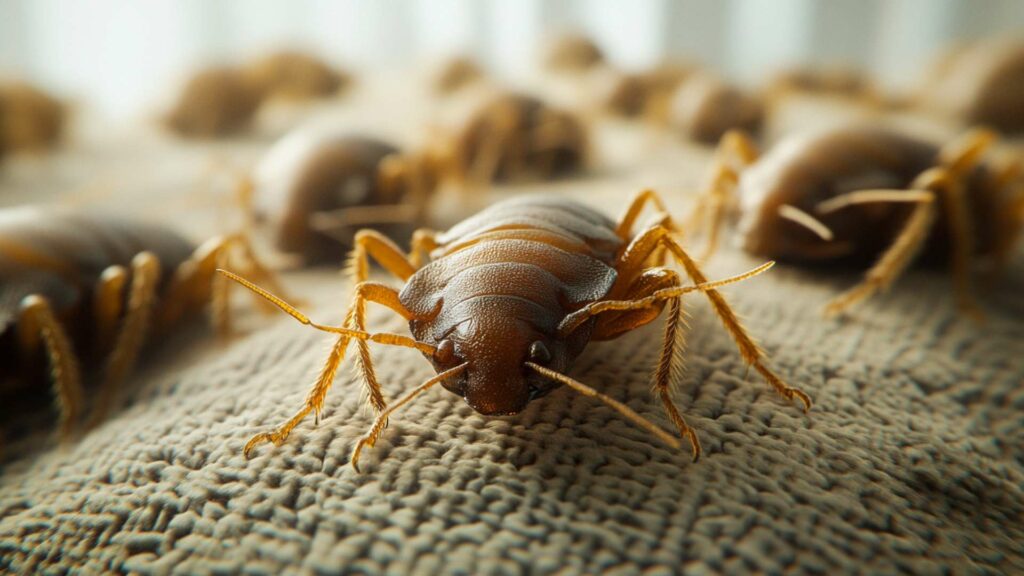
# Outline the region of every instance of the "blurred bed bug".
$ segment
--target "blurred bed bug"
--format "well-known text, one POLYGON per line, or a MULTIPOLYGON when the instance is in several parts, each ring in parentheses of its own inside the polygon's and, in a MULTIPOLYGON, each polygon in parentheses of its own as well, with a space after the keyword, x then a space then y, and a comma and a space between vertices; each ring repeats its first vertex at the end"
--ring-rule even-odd
POLYGON ((60 102, 37 88, 25 83, 17 82, 0 83, 0 159, 7 154, 19 151, 38 151, 54 146, 61 138, 66 123, 67 113, 65 106, 60 102))
POLYGON ((722 140, 706 193, 699 200, 692 223, 696 230, 704 222, 710 223, 706 256, 715 250, 722 221, 731 213, 739 215, 738 242, 745 251, 758 256, 801 263, 846 262, 862 265, 876 258, 862 282, 828 303, 826 315, 835 315, 891 285, 915 259, 933 261, 949 258, 960 307, 976 311, 970 295, 970 268, 975 257, 989 258, 997 264, 1006 260, 1021 229, 1024 193, 1020 186, 1020 163, 1010 163, 998 169, 981 159, 995 137, 989 132, 977 129, 941 147, 926 141, 879 127, 855 125, 790 137, 759 158, 754 144, 742 133, 732 132, 722 140))
POLYGON ((771 261, 742 275, 710 282, 674 237, 675 226, 655 192, 645 190, 634 199, 618 223, 582 204, 555 197, 528 196, 497 203, 441 234, 424 230, 415 234, 409 256, 376 231, 360 231, 352 254, 354 298, 340 327, 317 324, 280 298, 231 272, 222 272, 272 302, 304 324, 338 336, 327 361, 299 413, 273 431, 254 436, 243 449, 247 456, 260 443, 282 444, 294 428, 311 412, 319 420, 324 400, 351 340, 358 346, 357 362, 377 418, 351 454, 354 467, 364 446, 373 446, 393 412, 437 383, 461 397, 476 411, 485 415, 516 415, 530 402, 562 385, 601 401, 675 448, 680 441, 616 400, 566 375, 576 357, 590 341, 608 340, 652 322, 667 308, 667 319, 653 389, 682 436, 690 441, 695 459, 702 453, 696 433, 685 421, 671 399, 671 387, 680 366, 682 295, 702 291, 736 342, 743 359, 757 370, 777 392, 810 408, 810 398, 803 392, 787 385, 766 366, 764 353, 750 338, 717 288, 761 273, 771 267, 771 261), (368 342, 419 349, 433 365, 438 374, 390 405, 386 402, 377 380, 369 351, 368 342), (365 331, 365 307, 368 302, 381 304, 408 321, 413 337, 365 331), (370 257, 405 284, 400 290, 368 280, 370 257), (658 221, 635 235, 633 229, 647 204, 658 209, 658 221), (684 285, 681 275, 667 266, 671 257, 696 284, 684 285))
POLYGON ((430 82, 432 91, 436 94, 442 96, 452 94, 464 88, 481 80, 485 77, 485 73, 477 63, 469 57, 461 56, 456 56, 443 61, 432 74, 430 82))
POLYGON ((456 136, 452 148, 452 174, 457 180, 476 185, 498 181, 532 181, 547 180, 568 175, 583 169, 588 159, 588 134, 584 123, 573 114, 553 107, 534 97, 513 93, 493 98, 474 114, 456 136))
POLYGON ((876 98, 875 90, 865 74, 857 68, 837 65, 816 67, 809 66, 786 69, 776 73, 768 82, 768 91, 776 95, 795 92, 813 94, 839 96, 851 98, 872 100, 876 98))
POLYGON ((1003 38, 978 41, 951 50, 936 61, 921 88, 916 100, 923 107, 953 116, 968 125, 982 124, 1006 133, 1024 133, 1024 43, 1017 39, 1003 38))
POLYGON ((711 74, 703 73, 690 76, 674 92, 668 105, 667 120, 671 129, 692 140, 707 144, 716 144, 728 130, 740 130, 755 135, 760 133, 765 117, 764 107, 759 97, 738 88, 711 74))
POLYGON ((356 231, 363 227, 373 227, 390 236, 408 238, 414 229, 425 222, 431 195, 448 169, 444 155, 433 150, 403 153, 397 147, 378 139, 332 131, 301 129, 289 134, 272 147, 256 167, 252 179, 242 178, 239 195, 247 211, 254 211, 256 221, 269 222, 277 249, 286 254, 299 256, 306 264, 338 263, 343 259, 344 251, 339 249, 339 240, 350 247, 356 231))
POLYGON ((197 247, 166 227, 66 209, 28 206, 0 209, 0 358, 0 402, 13 418, 24 397, 42 397, 48 364, 60 434, 66 438, 73 432, 88 402, 86 393, 93 398, 89 425, 101 421, 117 397, 118 387, 134 365, 149 334, 167 332, 211 303, 215 321, 222 333, 229 327, 228 282, 214 272, 218 266, 238 264, 268 282, 275 283, 273 276, 256 261, 246 240, 238 235, 214 238, 197 247), (93 371, 97 377, 82 377, 93 371))
POLYGON ((544 65, 548 70, 556 72, 580 72, 589 70, 604 63, 605 57, 599 46, 591 39, 581 34, 569 33, 551 39, 548 43, 544 58, 544 65))
POLYGON ((331 96, 347 88, 352 82, 351 76, 330 66, 314 56, 300 52, 287 50, 269 54, 254 61, 245 67, 244 72, 265 98, 292 100, 307 100, 331 96))
POLYGON ((667 62, 649 70, 635 73, 612 71, 599 80, 598 94, 603 108, 613 114, 629 118, 645 115, 656 115, 666 105, 670 94, 694 72, 693 67, 681 63, 667 62))
POLYGON ((165 125, 179 135, 196 138, 210 138, 230 136, 242 132, 250 127, 263 97, 259 85, 242 71, 232 68, 218 67, 202 70, 191 77, 184 86, 174 106, 164 119, 165 125))

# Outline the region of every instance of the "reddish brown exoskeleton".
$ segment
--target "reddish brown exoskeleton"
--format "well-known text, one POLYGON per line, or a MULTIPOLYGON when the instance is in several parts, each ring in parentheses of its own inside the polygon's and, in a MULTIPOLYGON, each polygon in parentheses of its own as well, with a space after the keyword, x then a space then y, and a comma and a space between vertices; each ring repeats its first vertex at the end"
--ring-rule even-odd
POLYGON ((26 389, 39 391, 50 380, 58 412, 58 428, 65 438, 73 431, 89 401, 86 395, 93 395, 91 424, 101 420, 112 404, 122 380, 129 373, 150 333, 166 332, 212 303, 215 322, 226 333, 229 321, 227 291, 229 283, 214 273, 217 267, 237 263, 268 282, 277 283, 255 258, 245 238, 235 235, 214 238, 197 247, 173 231, 162 226, 57 208, 21 207, 0 210, 0 399, 13 413, 26 389), (45 364, 49 365, 50 379, 46 378, 45 364))
POLYGON ((1021 229, 1024 212, 1024 190, 1020 187, 1020 163, 1013 163, 997 168, 981 158, 994 139, 992 133, 979 129, 942 146, 888 129, 868 126, 851 126, 791 137, 775 145, 771 151, 759 158, 755 145, 742 133, 732 132, 722 140, 707 192, 701 197, 693 221, 695 230, 706 220, 711 224, 705 257, 715 250, 721 223, 731 214, 738 216, 739 245, 750 254, 781 260, 807 263, 845 261, 860 264, 877 258, 861 283, 833 300, 826 308, 827 315, 836 314, 888 287, 919 255, 926 260, 949 259, 961 306, 974 311, 969 287, 972 259, 986 257, 998 263, 1006 259, 1021 229))
POLYGON ((701 451, 697 436, 671 401, 671 387, 680 364, 681 296, 703 291, 735 340, 744 360, 755 368, 779 394, 811 406, 807 394, 786 384, 766 366, 764 354, 748 335, 717 288, 758 274, 772 266, 770 262, 744 274, 710 282, 674 237, 675 226, 655 192, 646 191, 638 195, 618 222, 584 205, 555 197, 524 197, 495 204, 443 233, 417 232, 409 255, 375 231, 360 231, 353 254, 354 299, 341 326, 318 325, 283 300, 231 272, 224 273, 273 302, 300 322, 338 336, 321 374, 298 413, 272 432, 255 435, 245 446, 246 455, 262 442, 283 443, 294 428, 311 412, 319 419, 325 398, 350 342, 356 340, 358 361, 377 418, 351 454, 354 467, 364 446, 373 446, 391 413, 437 383, 461 397, 480 414, 512 415, 561 384, 602 401, 675 448, 678 440, 619 402, 565 375, 588 342, 612 339, 655 320, 666 307, 668 312, 660 358, 654 377, 654 391, 681 435, 691 442, 695 460, 701 451), (430 360, 438 374, 390 405, 385 399, 373 369, 368 342, 418 349, 430 360), (365 332, 365 304, 370 302, 383 305, 408 321, 412 336, 365 332), (370 257, 405 284, 400 290, 368 279, 370 257), (659 222, 634 233, 633 229, 647 203, 659 209, 659 222), (666 266, 671 258, 695 284, 686 285, 678 272, 666 266))

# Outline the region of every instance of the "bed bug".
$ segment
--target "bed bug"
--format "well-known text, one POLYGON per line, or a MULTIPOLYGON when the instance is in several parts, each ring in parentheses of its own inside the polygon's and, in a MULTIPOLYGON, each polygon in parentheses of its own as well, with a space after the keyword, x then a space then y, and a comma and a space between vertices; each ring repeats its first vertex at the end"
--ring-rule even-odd
POLYGON ((711 74, 693 74, 675 90, 668 105, 667 120, 672 129, 690 139, 707 144, 716 144, 728 130, 740 130, 755 135, 760 132, 765 118, 764 106, 758 96, 744 91, 711 74))
POLYGON ((456 136, 450 152, 452 174, 456 179, 473 184, 487 183, 495 181, 519 181, 546 180, 568 175, 581 170, 585 165, 589 155, 587 129, 582 121, 571 113, 555 108, 536 98, 518 93, 508 93, 492 99, 474 114, 456 136))
POLYGON ((549 41, 544 59, 544 66, 551 71, 562 72, 579 72, 591 69, 604 63, 605 57, 599 46, 591 39, 581 34, 570 33, 556 37, 549 41))
POLYGON ((61 437, 68 437, 78 424, 89 393, 93 398, 89 424, 99 423, 111 406, 121 382, 131 370, 149 334, 167 332, 211 303, 216 323, 223 332, 228 330, 227 281, 214 273, 216 267, 239 261, 252 273, 274 284, 274 278, 256 261, 245 238, 235 235, 214 238, 197 247, 166 227, 62 208, 27 206, 0 210, 0 357, 0 391, 3 407, 11 409, 11 418, 22 397, 41 397, 48 363, 61 437))
POLYGON ((694 72, 693 67, 678 62, 666 62, 649 70, 635 73, 627 73, 616 71, 610 72, 601 82, 598 91, 601 95, 599 99, 606 110, 617 115, 627 117, 636 117, 646 114, 655 114, 664 106, 672 92, 694 72))
POLYGON ((1024 43, 1017 39, 1002 38, 978 41, 950 51, 935 62, 916 99, 923 107, 953 116, 969 125, 982 124, 1007 133, 1024 133, 1024 77, 1024 43))
POLYGON ((995 137, 986 130, 974 130, 943 146, 877 126, 852 125, 789 137, 759 159, 755 146, 743 133, 731 132, 721 142, 707 192, 700 198, 692 223, 696 230, 703 221, 710 222, 707 256, 716 248, 721 221, 731 212, 738 214, 738 245, 753 255, 801 263, 844 262, 861 265, 876 259, 862 282, 828 303, 825 314, 835 315, 891 285, 916 258, 927 261, 949 258, 960 307, 975 311, 969 292, 971 261, 978 256, 1004 262, 1021 228, 1024 194, 1019 185, 1020 163, 1010 163, 998 169, 981 159, 995 137))
POLYGON ((187 81, 171 111, 166 115, 164 122, 169 129, 183 136, 197 138, 223 137, 239 133, 249 128, 263 98, 262 91, 256 81, 238 69, 227 67, 213 67, 198 72, 187 81))
POLYGON ((466 87, 483 79, 486 75, 479 65, 472 59, 464 56, 457 56, 448 59, 441 63, 431 76, 431 89, 434 93, 442 96, 452 94, 466 87))
POLYGON ((272 147, 258 165, 252 179, 242 177, 239 196, 247 211, 255 205, 256 219, 270 222, 277 249, 286 254, 297 255, 308 265, 341 261, 340 241, 351 246, 352 237, 360 227, 372 226, 392 236, 409 236, 414 228, 425 221, 430 196, 447 170, 443 155, 433 149, 420 152, 402 152, 395 146, 376 138, 333 131, 301 129, 289 134, 272 147))
POLYGON ((769 82, 769 92, 777 94, 791 92, 802 92, 812 94, 818 94, 871 99, 875 98, 875 91, 871 83, 862 71, 856 68, 837 65, 819 67, 809 66, 786 69, 775 74, 769 82))
POLYGON ((737 344, 743 359, 760 373, 775 390, 810 407, 809 395, 786 384, 765 365, 765 355, 748 335, 717 288, 758 274, 772 266, 770 262, 744 274, 711 283, 674 237, 675 226, 658 195, 649 190, 638 194, 618 222, 582 204, 556 197, 526 196, 497 203, 443 233, 420 230, 414 237, 409 256, 376 231, 361 231, 353 255, 354 298, 340 327, 317 324, 286 302, 234 273, 224 273, 274 303, 302 323, 336 335, 338 340, 299 413, 273 431, 256 435, 243 448, 247 456, 260 443, 282 444, 296 425, 312 412, 318 421, 324 401, 351 339, 358 347, 357 361, 377 419, 352 452, 352 464, 356 467, 363 446, 373 446, 392 412, 438 383, 464 399, 474 410, 485 415, 518 414, 530 401, 546 395, 560 384, 602 401, 675 448, 679 441, 623 404, 565 374, 588 342, 611 339, 656 320, 664 308, 668 310, 660 357, 654 377, 654 389, 673 423, 691 444, 695 460, 702 453, 697 436, 672 402, 670 387, 679 366, 681 298, 685 293, 703 291, 737 344), (418 349, 432 364, 438 374, 391 405, 385 400, 373 369, 368 342, 418 349), (380 303, 408 321, 413 337, 365 331, 365 304, 380 303), (400 290, 367 279, 370 257, 405 284, 400 290), (659 210, 657 222, 634 235, 633 229, 647 204, 659 210), (670 254, 695 284, 684 286, 681 275, 667 266, 670 254))
POLYGON ((51 147, 59 141, 63 133, 67 117, 66 107, 59 101, 37 88, 22 82, 0 83, 0 158, 10 153, 18 151, 36 151, 51 147))
POLYGON ((314 56, 296 51, 286 50, 269 54, 254 61, 245 67, 244 72, 256 86, 264 98, 277 98, 289 100, 306 100, 331 96, 348 87, 352 82, 351 76, 330 66, 314 56))

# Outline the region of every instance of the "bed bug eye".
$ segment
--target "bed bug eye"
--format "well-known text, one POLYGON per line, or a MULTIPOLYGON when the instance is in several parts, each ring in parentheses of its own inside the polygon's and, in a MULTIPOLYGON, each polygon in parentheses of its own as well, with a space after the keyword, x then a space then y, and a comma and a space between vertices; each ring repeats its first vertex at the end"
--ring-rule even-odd
POLYGON ((551 361, 551 353, 545 344, 541 341, 536 341, 531 344, 529 352, 529 359, 532 363, 543 365, 551 361))
POLYGON ((448 365, 455 361, 455 349, 454 344, 450 339, 445 339, 440 342, 434 353, 434 358, 440 365, 448 365))

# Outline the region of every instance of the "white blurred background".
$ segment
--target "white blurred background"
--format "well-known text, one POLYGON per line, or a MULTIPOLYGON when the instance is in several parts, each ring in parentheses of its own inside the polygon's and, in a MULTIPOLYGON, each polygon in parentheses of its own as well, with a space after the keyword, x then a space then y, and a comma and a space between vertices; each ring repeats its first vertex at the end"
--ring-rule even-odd
POLYGON ((175 88, 177 80, 196 67, 209 62, 234 62, 283 46, 307 49, 334 63, 362 71, 380 67, 409 67, 456 51, 475 54, 498 74, 514 78, 535 66, 543 39, 555 32, 577 30, 591 35, 617 64, 630 69, 653 64, 667 56, 679 56, 719 70, 744 83, 754 84, 779 66, 803 63, 863 65, 889 88, 907 87, 921 72, 922 64, 950 42, 982 36, 1024 32, 1024 0, 1003 0, 389 0, 0 0, 0 74, 22 77, 116 117, 138 115, 175 88))

